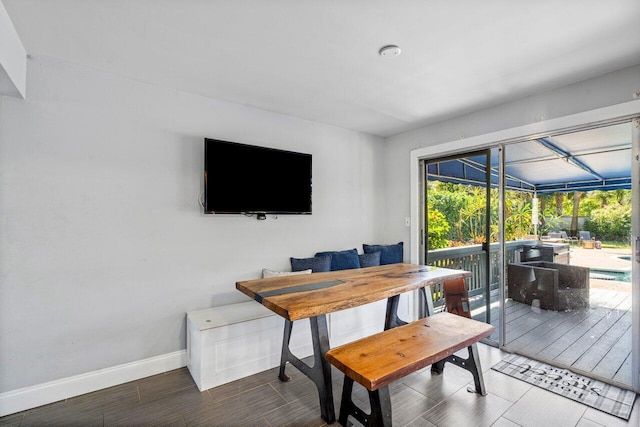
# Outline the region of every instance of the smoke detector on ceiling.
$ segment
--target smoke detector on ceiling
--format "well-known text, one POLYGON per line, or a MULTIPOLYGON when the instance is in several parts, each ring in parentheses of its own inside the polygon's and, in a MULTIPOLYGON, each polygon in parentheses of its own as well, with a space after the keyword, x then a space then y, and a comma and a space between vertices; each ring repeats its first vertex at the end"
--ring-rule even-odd
POLYGON ((387 45, 382 47, 379 51, 379 55, 383 57, 396 57, 400 55, 401 54, 401 50, 398 46, 394 45, 387 45))

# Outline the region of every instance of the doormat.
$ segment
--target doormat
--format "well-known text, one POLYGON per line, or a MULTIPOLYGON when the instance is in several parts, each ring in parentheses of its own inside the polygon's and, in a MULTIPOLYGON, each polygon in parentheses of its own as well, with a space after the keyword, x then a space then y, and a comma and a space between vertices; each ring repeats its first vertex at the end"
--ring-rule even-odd
POLYGON ((636 395, 634 392, 622 389, 615 386, 574 373, 566 369, 556 367, 515 354, 511 354, 492 367, 492 369, 586 405, 628 421, 630 416, 636 395))

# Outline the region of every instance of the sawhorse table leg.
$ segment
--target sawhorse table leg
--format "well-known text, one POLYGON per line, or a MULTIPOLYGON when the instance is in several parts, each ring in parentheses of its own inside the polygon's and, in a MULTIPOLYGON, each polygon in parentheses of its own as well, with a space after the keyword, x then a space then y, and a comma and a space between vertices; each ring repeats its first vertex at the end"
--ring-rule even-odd
MULTIPOLYGON (((407 322, 399 318, 397 313, 399 304, 400 294, 392 297, 388 298, 387 302, 385 323, 384 330, 390 329, 407 324, 407 322)), ((423 303, 421 307, 421 311, 418 317, 422 318, 430 316, 434 314, 434 309, 432 300, 427 297, 426 287, 424 287, 419 289, 419 297, 423 303)))
POLYGON ((293 324, 293 322, 285 319, 284 333, 283 340, 280 366, 278 378, 282 381, 289 381, 290 379, 285 373, 286 362, 289 362, 314 382, 318 390, 320 405, 322 419, 329 424, 335 422, 335 413, 333 400, 331 370, 331 366, 324 356, 329 349, 329 341, 326 317, 324 314, 319 316, 310 318, 311 333, 312 337, 314 354, 313 353, 314 361, 313 367, 308 365, 292 354, 289 346, 293 324))

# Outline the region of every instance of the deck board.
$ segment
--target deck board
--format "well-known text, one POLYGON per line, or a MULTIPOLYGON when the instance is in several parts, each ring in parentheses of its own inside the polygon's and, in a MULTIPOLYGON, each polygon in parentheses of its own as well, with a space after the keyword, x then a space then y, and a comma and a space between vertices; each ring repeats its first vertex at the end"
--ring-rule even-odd
POLYGON ((569 327, 564 334, 552 343, 537 353, 540 356, 550 360, 553 360, 573 345, 577 341, 602 320, 605 314, 593 312, 577 324, 573 325, 567 325, 569 327))
MULTIPOLYGON (((570 364, 575 368, 591 372, 613 346, 622 336, 631 324, 631 314, 627 311, 623 313, 616 311, 610 316, 605 317, 598 325, 580 340, 584 344, 582 348, 575 348, 570 358, 573 358, 570 364)), ((560 359, 562 361, 562 354, 560 359)))
POLYGON ((554 357, 554 360, 560 363, 573 366, 577 362, 580 357, 588 352, 597 344, 603 342, 606 338, 608 333, 618 320, 618 316, 614 316, 603 314, 597 323, 593 324, 591 328, 584 330, 584 333, 578 337, 570 346, 561 353, 554 357))
POLYGON ((613 380, 626 384, 631 384, 631 354, 629 354, 614 377, 613 376, 613 380))
MULTIPOLYGON (((631 326, 629 326, 622 336, 610 349, 607 353, 594 368, 591 372, 598 375, 608 378, 614 378, 629 357, 629 361, 630 359, 632 344, 631 326)), ((628 371, 626 375, 630 375, 630 371, 628 371)))
POLYGON ((558 315, 545 324, 539 326, 528 333, 512 341, 511 345, 517 347, 524 348, 533 353, 537 353, 550 345, 565 334, 570 329, 589 315, 587 310, 570 312, 565 315, 558 315))
MULTIPOLYGON (((506 301, 506 346, 512 350, 584 372, 590 372, 602 378, 607 378, 623 384, 631 384, 631 293, 610 291, 596 288, 590 291, 590 307, 564 312, 557 312, 542 310, 532 310, 531 306, 510 300, 506 301)), ((497 328, 500 324, 499 309, 492 308, 491 313, 492 324, 497 328)))

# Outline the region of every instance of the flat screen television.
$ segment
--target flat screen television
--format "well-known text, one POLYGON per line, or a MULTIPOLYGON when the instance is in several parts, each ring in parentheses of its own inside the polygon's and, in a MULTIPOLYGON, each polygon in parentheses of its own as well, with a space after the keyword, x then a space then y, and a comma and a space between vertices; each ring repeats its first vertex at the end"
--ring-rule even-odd
POLYGON ((204 138, 204 213, 217 214, 312 214, 312 156, 307 154, 213 139, 204 138))

